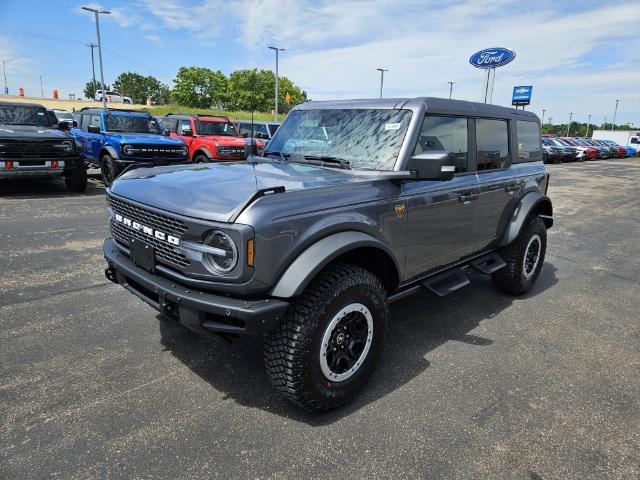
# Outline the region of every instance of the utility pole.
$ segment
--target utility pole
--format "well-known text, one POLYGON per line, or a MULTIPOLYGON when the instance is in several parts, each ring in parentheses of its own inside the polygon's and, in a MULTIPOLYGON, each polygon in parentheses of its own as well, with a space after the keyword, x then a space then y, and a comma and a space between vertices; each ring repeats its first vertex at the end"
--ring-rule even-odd
POLYGON ((588 115, 587 130, 586 136, 588 139, 590 127, 590 120, 592 115, 590 114, 588 115))
POLYGON ((8 63, 11 61, 16 59, 16 57, 0 60, 3 66, 4 82, 4 94, 7 95, 9 94, 7 82, 6 71, 6 63, 8 63))
POLYGON ((573 113, 570 113, 568 126, 567 127, 567 135, 565 136, 569 137, 570 128, 572 120, 572 117, 573 113))
POLYGON ((267 48, 275 51, 276 58, 275 79, 275 98, 274 119, 277 123, 278 117, 278 88, 279 70, 278 72, 279 64, 279 52, 286 50, 283 48, 270 46, 267 48))
POLYGON ((106 111, 107 108, 106 101, 106 91, 104 79, 103 65, 102 56, 101 41, 99 25, 99 14, 109 14, 112 12, 105 11, 83 6, 82 9, 90 12, 94 13, 95 17, 97 38, 98 45, 99 61, 101 81, 102 95, 102 99, 103 107, 106 111))
POLYGON ((541 124, 543 128, 544 125, 544 120, 546 109, 542 109, 542 117, 541 124))
POLYGON ((87 47, 91 48, 91 58, 92 66, 93 92, 93 96, 92 100, 95 100, 96 88, 95 68, 94 59, 94 49, 99 45, 92 43, 88 44, 87 43, 87 47))
POLYGON ((389 71, 388 69, 378 68, 377 67, 378 72, 379 70, 381 74, 380 83, 380 93, 379 95, 381 99, 383 95, 383 93, 382 95, 383 89, 384 73, 385 71, 389 71))
POLYGON ((43 83, 43 79, 42 81, 44 75, 40 75, 41 92, 41 97, 44 98, 43 83))
POLYGON ((612 130, 614 130, 614 128, 617 112, 618 107, 619 99, 616 99, 616 103, 614 113, 611 129, 612 130))
POLYGON ((456 82, 450 81, 446 82, 448 83, 450 87, 449 90, 449 99, 453 98, 452 97, 452 92, 453 84, 456 82))

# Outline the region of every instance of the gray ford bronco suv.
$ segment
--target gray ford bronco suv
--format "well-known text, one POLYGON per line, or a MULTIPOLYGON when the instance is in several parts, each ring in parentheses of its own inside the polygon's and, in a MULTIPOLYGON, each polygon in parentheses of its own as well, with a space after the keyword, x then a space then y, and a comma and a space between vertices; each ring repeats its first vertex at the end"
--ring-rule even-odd
POLYGON ((533 113, 491 105, 435 98, 310 102, 293 108, 261 157, 250 156, 242 162, 140 168, 121 175, 107 191, 112 237, 105 240, 106 276, 167 316, 200 333, 227 336, 257 334, 265 336, 264 363, 273 386, 288 399, 307 410, 326 411, 343 405, 364 386, 384 348, 390 303, 416 292, 428 290, 442 296, 468 284, 468 268, 491 276, 496 287, 509 294, 520 295, 532 288, 543 266, 547 241, 546 230, 552 226, 552 204, 546 193, 549 176, 542 161, 539 120, 533 113))

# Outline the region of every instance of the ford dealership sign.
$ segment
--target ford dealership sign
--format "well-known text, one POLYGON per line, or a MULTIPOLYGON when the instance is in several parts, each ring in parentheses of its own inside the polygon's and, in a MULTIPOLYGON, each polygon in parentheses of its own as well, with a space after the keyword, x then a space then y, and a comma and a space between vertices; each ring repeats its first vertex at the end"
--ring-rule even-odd
POLYGON ((469 60, 470 64, 477 68, 481 68, 486 69, 499 67, 510 63, 516 56, 515 52, 505 48, 501 48, 490 48, 482 50, 472 55, 469 60))

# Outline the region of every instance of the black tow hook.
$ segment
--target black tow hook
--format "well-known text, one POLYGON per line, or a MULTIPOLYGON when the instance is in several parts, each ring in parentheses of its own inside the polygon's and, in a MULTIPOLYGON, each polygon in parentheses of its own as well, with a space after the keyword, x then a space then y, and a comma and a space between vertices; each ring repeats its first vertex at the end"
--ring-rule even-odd
POLYGON ((109 267, 105 269, 105 277, 112 282, 113 282, 117 284, 118 282, 116 276, 116 272, 115 268, 111 267, 109 267))

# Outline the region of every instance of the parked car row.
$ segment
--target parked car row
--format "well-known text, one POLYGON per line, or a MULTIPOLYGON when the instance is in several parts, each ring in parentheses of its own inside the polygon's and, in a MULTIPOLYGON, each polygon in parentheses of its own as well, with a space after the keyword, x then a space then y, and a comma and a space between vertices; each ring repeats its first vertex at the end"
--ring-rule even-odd
POLYGON ((632 147, 621 146, 610 140, 596 140, 588 138, 578 137, 557 137, 548 135, 542 137, 543 159, 545 163, 554 163, 615 158, 623 158, 636 156, 640 153, 632 147))

